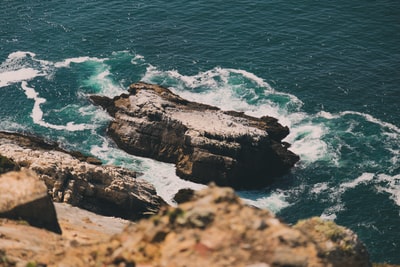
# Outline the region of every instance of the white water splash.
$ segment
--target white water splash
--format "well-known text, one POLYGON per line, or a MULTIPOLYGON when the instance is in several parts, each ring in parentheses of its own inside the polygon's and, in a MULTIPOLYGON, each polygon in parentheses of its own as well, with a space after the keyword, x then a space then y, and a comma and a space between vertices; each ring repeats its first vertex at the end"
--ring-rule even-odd
POLYGON ((284 140, 292 144, 290 150, 300 155, 302 163, 309 164, 318 160, 331 160, 335 155, 329 150, 327 145, 322 139, 327 130, 321 123, 313 123, 310 119, 310 115, 299 111, 303 104, 298 98, 293 95, 276 91, 266 82, 252 73, 242 70, 230 69, 226 69, 218 67, 208 71, 202 72, 192 76, 183 75, 174 70, 170 71, 162 71, 150 65, 142 79, 144 82, 154 83, 160 79, 171 81, 170 89, 184 98, 193 101, 216 106, 224 110, 233 110, 243 112, 250 116, 259 117, 267 115, 278 118, 280 123, 289 127, 291 132, 284 140), (286 98, 288 103, 282 107, 269 99, 270 95, 286 98), (256 104, 247 102, 243 94, 247 94, 246 98, 251 97, 257 100, 256 104), (295 107, 293 112, 288 111, 288 105, 295 107), (255 87, 261 87, 261 92, 255 92, 255 87), (332 153, 333 157, 327 157, 327 153, 332 153), (205 89, 199 91, 198 88, 205 89))
POLYGON ((0 65, 0 87, 4 87, 12 84, 17 83, 22 81, 31 80, 36 77, 41 76, 47 75, 40 69, 36 69, 32 66, 25 63, 24 59, 28 57, 32 59, 37 55, 31 52, 18 51, 13 53, 9 54, 8 58, 0 65))
POLYGON ((101 145, 93 145, 90 150, 91 154, 99 158, 107 164, 118 165, 129 169, 133 169, 142 174, 140 178, 144 179, 154 185, 158 195, 162 197, 169 205, 176 205, 172 198, 181 189, 186 188, 190 188, 195 190, 199 190, 206 187, 205 185, 195 183, 180 179, 175 172, 175 166, 172 164, 155 161, 156 160, 131 155, 113 146, 108 138, 103 138, 101 145))
POLYGON ((9 85, 15 83, 32 79, 39 76, 43 76, 40 72, 34 69, 30 68, 24 68, 12 71, 7 71, 0 73, 0 87, 4 87, 9 85))
POLYGON ((361 185, 369 185, 374 186, 378 193, 387 193, 397 206, 400 206, 400 175, 393 176, 382 174, 376 175, 372 173, 364 173, 360 175, 360 176, 353 180, 345 182, 341 184, 337 187, 329 188, 324 184, 318 185, 320 186, 315 185, 313 192, 317 194, 324 193, 329 193, 329 197, 331 202, 336 203, 325 209, 321 215, 321 218, 332 220, 336 219, 338 213, 342 212, 346 207, 342 200, 342 196, 349 190, 353 189, 361 185))
POLYGON ((291 205, 287 200, 288 191, 281 190, 277 189, 269 193, 257 191, 238 191, 237 194, 249 205, 255 206, 260 208, 267 209, 275 213, 276 213, 287 207, 291 205))
POLYGON ((100 59, 96 57, 92 57, 84 56, 85 57, 80 57, 70 58, 63 60, 64 61, 54 63, 54 66, 57 68, 66 68, 70 67, 71 63, 81 64, 89 61, 98 62, 103 62, 108 59, 106 58, 100 59))
POLYGON ((396 205, 400 207, 400 174, 393 176, 388 175, 384 174, 380 174, 377 176, 377 180, 381 183, 375 186, 378 192, 382 193, 384 192, 389 194, 391 199, 393 200, 396 205))
POLYGON ((57 130, 78 131, 80 131, 92 128, 92 126, 91 125, 83 124, 76 124, 73 122, 69 122, 65 125, 56 125, 49 123, 45 122, 43 119, 43 112, 41 109, 41 104, 45 103, 46 99, 39 97, 39 95, 35 90, 34 88, 28 86, 27 81, 22 81, 21 86, 25 93, 28 99, 32 99, 34 100, 34 104, 31 115, 33 122, 41 126, 57 130))

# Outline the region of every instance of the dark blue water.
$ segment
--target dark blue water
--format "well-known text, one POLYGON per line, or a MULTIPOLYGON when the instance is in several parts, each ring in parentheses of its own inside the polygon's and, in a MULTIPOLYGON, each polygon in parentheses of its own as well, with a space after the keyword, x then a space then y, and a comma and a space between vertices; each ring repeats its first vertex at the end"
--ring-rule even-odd
POLYGON ((63 144, 66 148, 79 150, 100 157, 103 161, 142 171, 167 200, 178 188, 190 186, 196 188, 202 186, 182 181, 174 175, 174 166, 128 155, 117 148, 106 136, 105 129, 111 118, 88 101, 88 95, 95 93, 114 96, 124 92, 129 84, 140 80, 166 85, 184 97, 228 109, 240 110, 254 116, 273 115, 292 130, 286 141, 293 143, 292 149, 303 159, 282 182, 273 187, 252 191, 238 192, 247 202, 271 209, 291 224, 304 217, 317 216, 333 220, 354 230, 366 244, 374 261, 400 262, 400 162, 399 158, 400 106, 400 1, 188 1, 98 1, 81 0, 65 1, 1 0, 0 8, 0 130, 34 133, 63 144))

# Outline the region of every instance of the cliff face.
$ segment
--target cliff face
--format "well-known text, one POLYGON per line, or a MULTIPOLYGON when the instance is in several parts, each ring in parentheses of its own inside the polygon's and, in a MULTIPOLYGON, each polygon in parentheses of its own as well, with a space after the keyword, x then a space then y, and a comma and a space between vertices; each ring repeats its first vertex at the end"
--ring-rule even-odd
POLYGON ((137 83, 130 86, 129 92, 113 99, 97 96, 91 96, 92 101, 104 107, 114 118, 108 129, 108 133, 122 149, 132 154, 149 157, 163 161, 175 163, 178 176, 192 181, 206 184, 213 181, 220 185, 226 185, 238 188, 252 188, 266 185, 272 182, 275 178, 284 174, 298 161, 299 157, 287 149, 287 144, 281 141, 289 132, 288 128, 280 125, 276 119, 270 117, 254 118, 238 112, 224 112, 215 107, 188 101, 179 97, 167 89, 156 85, 137 83))
POLYGON ((116 216, 128 219, 137 219, 143 217, 147 213, 155 213, 164 202, 157 194, 153 186, 140 178, 136 178, 136 173, 119 167, 99 165, 98 161, 85 157, 78 153, 71 155, 54 144, 49 144, 39 139, 20 135, 0 132, 0 155, 8 159, 7 167, 11 161, 16 166, 12 168, 25 167, 35 172, 46 184, 50 197, 56 202, 64 202, 102 214, 116 216), (96 162, 94 164, 88 162, 96 162))

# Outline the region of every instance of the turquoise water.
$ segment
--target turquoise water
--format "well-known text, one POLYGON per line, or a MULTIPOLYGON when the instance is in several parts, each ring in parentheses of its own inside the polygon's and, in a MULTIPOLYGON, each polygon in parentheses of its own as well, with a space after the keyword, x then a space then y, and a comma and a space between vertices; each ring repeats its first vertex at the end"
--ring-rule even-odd
POLYGON ((237 192, 249 203, 271 209, 291 224, 304 217, 320 216, 352 228, 367 245, 373 261, 400 263, 400 138, 400 45, 400 1, 231 1, 167 1, 95 1, 85 0, 63 1, 20 1, 2 0, 0 6, 0 130, 33 133, 61 143, 68 149, 76 149, 100 157, 104 162, 120 165, 143 172, 145 178, 154 184, 161 195, 169 201, 172 194, 182 187, 203 187, 175 177, 173 165, 128 155, 119 149, 106 137, 105 129, 111 117, 87 100, 92 93, 114 96, 126 91, 128 84, 141 80, 165 85, 184 97, 228 109, 243 111, 254 116, 270 115, 279 118, 281 123, 290 127, 292 133, 285 139, 292 144, 292 150, 301 156, 301 160, 291 173, 275 186, 252 191, 237 192))

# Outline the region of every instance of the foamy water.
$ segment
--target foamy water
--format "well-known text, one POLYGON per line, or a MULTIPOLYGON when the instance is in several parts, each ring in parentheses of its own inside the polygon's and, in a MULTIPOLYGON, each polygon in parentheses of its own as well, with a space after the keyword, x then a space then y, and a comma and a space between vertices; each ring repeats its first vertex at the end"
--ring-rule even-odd
MULTIPOLYGON (((142 55, 131 55, 125 51, 113 53, 110 57, 103 58, 89 57, 76 57, 54 62, 41 59, 31 52, 18 52, 11 54, 0 66, 0 87, 16 86, 22 91, 32 107, 29 115, 33 124, 25 126, 10 120, 3 121, 1 125, 5 130, 30 131, 40 126, 44 132, 50 131, 53 139, 71 149, 89 153, 101 159, 103 163, 117 165, 137 171, 142 177, 154 185, 159 195, 170 205, 176 205, 172 198, 181 188, 190 188, 198 190, 206 186, 181 179, 176 175, 174 165, 130 155, 120 149, 105 135, 105 129, 112 118, 102 109, 91 104, 88 100, 89 95, 94 93, 112 97, 125 93, 127 89, 125 80, 118 80, 118 76, 113 71, 112 63, 120 59, 128 61, 131 66, 142 70, 141 81, 160 84, 169 88, 175 93, 189 100, 216 106, 224 110, 236 110, 255 117, 268 116, 276 117, 282 125, 290 127, 290 134, 284 139, 291 144, 290 150, 300 155, 301 159, 294 169, 294 177, 300 174, 299 178, 287 178, 291 186, 274 187, 257 190, 244 190, 236 192, 247 204, 268 209, 278 214, 291 209, 296 210, 304 198, 324 207, 312 215, 328 220, 339 220, 352 204, 345 198, 354 192, 369 190, 378 195, 385 196, 395 205, 400 206, 400 176, 395 172, 399 170, 399 128, 391 123, 384 122, 368 114, 352 111, 344 111, 337 113, 322 111, 312 114, 303 111, 303 102, 295 96, 287 93, 279 92, 261 78, 247 71, 217 67, 213 69, 190 76, 181 74, 175 70, 162 71, 147 63, 142 55), (82 77, 75 97, 55 109, 48 105, 48 90, 42 86, 43 81, 50 84, 60 72, 73 73, 76 69, 85 71, 86 75, 82 77), (319 173, 321 177, 312 182, 303 172, 307 173, 310 168, 319 173), (346 170, 346 168, 366 169, 357 176, 346 170), (337 173, 333 180, 324 169, 337 173), (358 163, 350 162, 351 157, 357 157, 361 159, 358 163), (364 132, 361 124, 369 129, 369 133, 364 132)), ((182 114, 182 119, 200 129, 210 125, 202 125, 202 114, 182 114)), ((225 122, 221 121, 222 125, 213 125, 216 130, 226 127, 225 122)), ((240 132, 247 129, 235 129, 240 132)))

